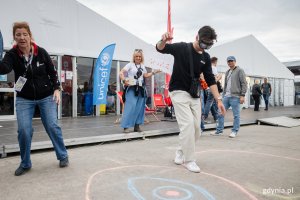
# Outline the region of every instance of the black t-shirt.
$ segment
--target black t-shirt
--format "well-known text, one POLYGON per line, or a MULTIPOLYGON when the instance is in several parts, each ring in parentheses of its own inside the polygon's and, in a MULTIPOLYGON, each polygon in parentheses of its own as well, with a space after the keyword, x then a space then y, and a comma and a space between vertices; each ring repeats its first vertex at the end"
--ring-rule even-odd
MULTIPOLYGON (((158 50, 156 46, 158 52, 165 54, 170 54, 174 56, 174 61, 173 70, 170 81, 169 86, 169 91, 180 90, 189 91, 191 83, 189 56, 187 43, 182 42, 180 43, 167 44, 163 50, 158 50)), ((201 55, 192 48, 192 54, 194 66, 194 77, 199 78, 201 73, 203 72, 206 81, 208 86, 216 84, 214 76, 212 72, 210 57, 208 53, 204 52, 201 55)))

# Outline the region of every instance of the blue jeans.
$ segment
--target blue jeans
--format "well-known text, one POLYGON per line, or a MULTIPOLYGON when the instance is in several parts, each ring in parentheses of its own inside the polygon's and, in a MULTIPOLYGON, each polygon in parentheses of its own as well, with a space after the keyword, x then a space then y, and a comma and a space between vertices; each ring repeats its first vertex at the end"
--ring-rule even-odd
POLYGON ((56 103, 53 99, 52 95, 40 100, 30 100, 19 97, 16 98, 16 108, 18 127, 18 138, 20 150, 21 158, 21 167, 25 168, 29 168, 32 166, 30 156, 32 136, 34 131, 32 125, 32 119, 34 115, 35 110, 35 106, 38 106, 40 110, 41 119, 45 129, 52 142, 58 160, 62 160, 68 156, 66 148, 63 140, 61 128, 59 127, 57 119, 57 107, 56 103))
POLYGON ((207 91, 207 99, 205 105, 204 111, 203 114, 205 120, 208 117, 210 109, 215 120, 217 119, 218 112, 217 112, 218 110, 216 106, 216 103, 213 102, 215 101, 213 95, 210 90, 209 88, 207 91))
MULTIPOLYGON (((201 110, 202 116, 203 116, 205 104, 204 103, 204 90, 201 90, 201 94, 200 92, 201 98, 200 97, 201 103, 201 110)), ((201 122, 200 127, 203 132, 205 129, 203 117, 201 117, 201 122)))
MULTIPOLYGON (((231 108, 232 106, 232 110, 234 118, 233 126, 232 131, 233 132, 237 133, 239 131, 240 125, 240 98, 238 97, 226 97, 226 95, 223 99, 223 103, 226 110, 228 110, 230 106, 231 108)), ((224 126, 224 117, 219 111, 218 117, 218 121, 216 129, 216 132, 219 133, 223 132, 224 126)))
POLYGON ((263 96, 265 103, 266 109, 268 109, 269 100, 269 96, 271 95, 268 94, 263 94, 263 96))

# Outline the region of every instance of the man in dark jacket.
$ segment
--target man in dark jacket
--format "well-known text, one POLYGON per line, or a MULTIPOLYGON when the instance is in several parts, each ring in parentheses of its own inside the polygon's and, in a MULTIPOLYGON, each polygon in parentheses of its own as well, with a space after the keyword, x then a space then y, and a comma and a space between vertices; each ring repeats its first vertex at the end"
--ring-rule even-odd
POLYGON ((254 111, 259 111, 260 99, 262 93, 260 87, 259 82, 260 81, 256 79, 254 85, 252 87, 252 96, 254 100, 254 111))

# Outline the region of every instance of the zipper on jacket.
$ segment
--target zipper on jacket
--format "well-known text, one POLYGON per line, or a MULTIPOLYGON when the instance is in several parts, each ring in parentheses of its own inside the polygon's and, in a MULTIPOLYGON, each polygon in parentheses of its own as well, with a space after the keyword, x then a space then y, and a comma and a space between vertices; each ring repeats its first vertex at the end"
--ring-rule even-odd
POLYGON ((30 65, 32 77, 32 84, 34 92, 34 99, 36 99, 36 91, 34 83, 34 78, 33 74, 34 76, 33 72, 33 68, 31 63, 30 65))

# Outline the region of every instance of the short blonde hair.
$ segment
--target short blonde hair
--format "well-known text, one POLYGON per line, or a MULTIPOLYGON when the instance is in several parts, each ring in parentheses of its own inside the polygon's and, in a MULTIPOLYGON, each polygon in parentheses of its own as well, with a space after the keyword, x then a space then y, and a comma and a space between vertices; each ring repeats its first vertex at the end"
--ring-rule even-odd
POLYGON ((29 24, 26 22, 15 22, 13 25, 13 39, 15 36, 16 29, 20 29, 22 28, 26 29, 28 33, 30 36, 31 37, 32 37, 32 33, 30 29, 29 24))
POLYGON ((135 63, 135 56, 138 54, 142 55, 141 56, 141 63, 144 63, 144 57, 142 49, 135 49, 133 53, 132 60, 133 63, 135 63))

